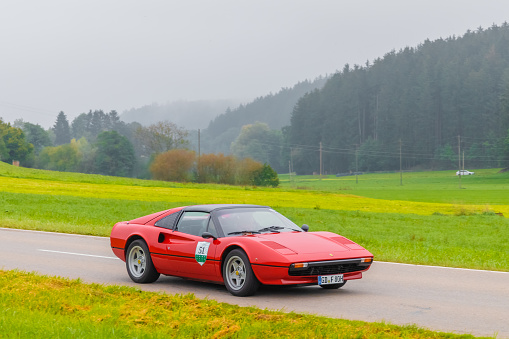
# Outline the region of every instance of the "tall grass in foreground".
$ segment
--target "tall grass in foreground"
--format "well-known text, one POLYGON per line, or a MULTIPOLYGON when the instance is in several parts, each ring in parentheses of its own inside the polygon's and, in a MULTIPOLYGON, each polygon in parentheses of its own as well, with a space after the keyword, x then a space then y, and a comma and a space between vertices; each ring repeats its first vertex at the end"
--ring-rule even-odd
POLYGON ((398 326, 382 323, 371 323, 263 310, 253 307, 241 307, 209 300, 200 300, 191 295, 169 295, 151 292, 143 292, 134 288, 88 284, 84 284, 77 280, 41 276, 31 273, 0 270, 0 337, 11 338, 161 338, 165 337, 188 338, 402 338, 474 338, 470 335, 459 335, 431 331, 411 326, 398 326))

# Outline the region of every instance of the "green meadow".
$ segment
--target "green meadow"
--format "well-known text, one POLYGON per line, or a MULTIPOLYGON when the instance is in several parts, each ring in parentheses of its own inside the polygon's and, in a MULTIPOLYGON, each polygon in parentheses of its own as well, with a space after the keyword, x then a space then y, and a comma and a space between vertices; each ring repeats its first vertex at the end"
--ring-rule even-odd
POLYGON ((475 171, 475 175, 459 177, 455 175, 456 170, 448 171, 435 171, 413 172, 376 174, 368 174, 358 175, 356 180, 355 176, 338 177, 334 176, 296 176, 280 175, 281 187, 302 190, 314 190, 330 192, 340 192, 378 199, 457 204, 478 205, 484 205, 496 209, 498 205, 509 205, 509 172, 499 173, 501 169, 482 169, 475 171))
POLYGON ((507 271, 509 266, 509 193, 509 173, 500 173, 496 170, 479 170, 474 176, 462 177, 460 190, 454 171, 434 172, 404 173, 401 187, 399 173, 359 175, 357 184, 354 177, 281 177, 281 188, 264 188, 170 183, 166 182, 36 170, 14 167, 0 162, 0 226, 8 227, 107 236, 115 223, 173 207, 192 204, 213 203, 241 203, 270 205, 300 225, 306 223, 314 231, 323 230, 339 233, 361 244, 374 254, 376 260, 420 264, 507 271))
MULTIPOLYGON (((108 236, 114 223, 177 206, 206 203, 241 203, 270 205, 298 224, 309 224, 312 231, 324 230, 342 234, 369 249, 375 256, 375 260, 505 271, 509 271, 509 198, 507 194, 509 175, 495 170, 481 170, 471 177, 462 177, 460 190, 458 179, 453 172, 404 173, 402 187, 398 173, 374 174, 350 177, 281 176, 281 187, 277 189, 215 185, 185 184, 26 169, 0 163, 0 227, 6 227, 108 236)), ((274 337, 357 337, 467 338, 472 337, 427 331, 413 326, 396 326, 383 323, 370 323, 238 307, 209 300, 200 300, 191 295, 169 295, 145 292, 127 287, 90 285, 74 280, 40 276, 30 273, 0 270, 0 328, 10 336, 22 338, 46 336, 57 337, 172 337, 243 338, 267 336, 274 337)))

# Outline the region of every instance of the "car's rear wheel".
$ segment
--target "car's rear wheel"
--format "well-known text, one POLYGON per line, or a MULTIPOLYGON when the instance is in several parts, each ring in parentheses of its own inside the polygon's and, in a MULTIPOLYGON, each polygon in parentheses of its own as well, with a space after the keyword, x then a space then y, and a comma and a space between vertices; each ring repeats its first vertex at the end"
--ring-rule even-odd
POLYGON ((341 283, 336 284, 320 285, 320 286, 325 289, 337 289, 343 287, 346 283, 348 281, 344 281, 341 283))
POLYGON ((147 244, 143 240, 139 239, 134 241, 129 245, 126 256, 126 267, 129 275, 132 280, 137 283, 150 283, 156 281, 160 275, 155 268, 152 262, 148 248, 147 244))
POLYGON ((226 256, 223 267, 223 278, 226 287, 231 294, 235 296, 248 296, 254 294, 257 290, 260 284, 253 271, 247 255, 243 250, 237 249, 233 250, 226 256))

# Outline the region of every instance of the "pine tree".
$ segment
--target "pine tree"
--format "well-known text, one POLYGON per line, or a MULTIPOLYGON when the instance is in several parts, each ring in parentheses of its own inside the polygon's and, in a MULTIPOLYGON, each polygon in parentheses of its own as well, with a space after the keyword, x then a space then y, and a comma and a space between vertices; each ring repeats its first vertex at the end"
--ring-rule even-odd
POLYGON ((58 115, 53 130, 55 134, 55 144, 56 146, 65 144, 70 143, 71 139, 71 135, 69 123, 66 116, 62 110, 58 115))

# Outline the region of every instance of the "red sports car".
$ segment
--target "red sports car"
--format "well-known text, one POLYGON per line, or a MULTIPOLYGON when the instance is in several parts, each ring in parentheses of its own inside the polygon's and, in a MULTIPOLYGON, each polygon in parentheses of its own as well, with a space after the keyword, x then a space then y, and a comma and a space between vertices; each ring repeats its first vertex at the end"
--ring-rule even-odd
POLYGON ((247 296, 255 293, 260 284, 273 285, 298 285, 313 284, 328 289, 340 288, 349 280, 360 279, 364 271, 368 270, 373 260, 373 255, 361 246, 346 238, 330 232, 308 232, 307 224, 300 227, 269 207, 252 205, 199 205, 175 208, 128 221, 120 222, 113 227, 110 238, 113 253, 126 263, 127 272, 132 280, 138 283, 148 283, 156 281, 161 274, 225 284, 227 289, 235 296, 247 296))

